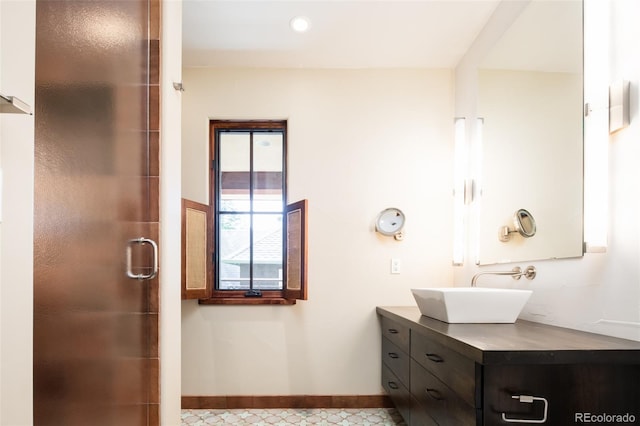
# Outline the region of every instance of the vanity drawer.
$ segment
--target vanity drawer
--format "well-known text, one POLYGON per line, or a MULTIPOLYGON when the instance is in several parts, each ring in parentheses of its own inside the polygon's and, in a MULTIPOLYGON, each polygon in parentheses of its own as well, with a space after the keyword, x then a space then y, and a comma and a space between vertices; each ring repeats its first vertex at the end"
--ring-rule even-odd
POLYGON ((397 377, 403 384, 408 385, 410 381, 410 358, 408 354, 403 351, 397 346, 384 337, 382 340, 382 361, 397 377))
POLYGON ((416 399, 419 404, 418 410, 423 410, 440 425, 471 426, 476 425, 476 410, 473 406, 469 405, 456 394, 456 392, 447 386, 436 377, 415 361, 412 359, 411 368, 411 394, 416 399))
POLYGON ((504 418, 514 423, 525 421, 555 425, 567 425, 583 423, 600 424, 635 424, 640 418, 640 365, 575 364, 571 365, 490 365, 484 367, 484 426, 496 426, 506 424, 504 418), (607 414, 612 416, 611 420, 598 421, 598 416, 607 414), (585 420, 588 416, 592 420, 585 420))
POLYGON ((411 424, 411 409, 413 404, 409 390, 405 387, 387 366, 383 363, 382 368, 382 385, 385 390, 392 400, 395 406, 407 424, 411 424))
POLYGON ((420 334, 413 333, 411 345, 411 357, 426 369, 443 382, 447 383, 457 394, 471 406, 476 406, 476 385, 475 381, 476 375, 476 366, 475 362, 448 348, 420 334))
POLYGON ((434 419, 430 417, 425 408, 418 403, 416 399, 412 395, 412 400, 413 408, 411 414, 411 422, 407 425, 414 426, 439 426, 434 419))
POLYGON ((410 353, 410 331, 409 327, 400 324, 388 318, 384 317, 382 319, 382 336, 388 339, 406 353, 410 353))

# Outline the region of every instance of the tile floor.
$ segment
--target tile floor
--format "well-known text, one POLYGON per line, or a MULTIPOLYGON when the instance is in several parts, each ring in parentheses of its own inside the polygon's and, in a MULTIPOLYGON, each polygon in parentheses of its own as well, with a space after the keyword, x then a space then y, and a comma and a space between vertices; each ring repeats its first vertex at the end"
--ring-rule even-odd
POLYGON ((406 426, 401 417, 395 409, 379 408, 371 408, 367 409, 238 409, 234 410, 196 409, 182 410, 182 426, 236 425, 240 426, 249 425, 266 426, 270 425, 285 426, 293 425, 300 426, 321 426, 338 425, 342 426, 363 425, 406 426))

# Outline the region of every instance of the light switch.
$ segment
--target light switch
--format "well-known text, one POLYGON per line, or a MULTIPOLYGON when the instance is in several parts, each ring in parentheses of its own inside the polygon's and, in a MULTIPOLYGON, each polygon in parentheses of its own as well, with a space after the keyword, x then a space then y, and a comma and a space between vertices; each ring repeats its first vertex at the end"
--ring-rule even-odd
POLYGON ((401 270, 401 260, 396 258, 392 258, 391 261, 391 268, 390 273, 393 274, 400 274, 401 270))

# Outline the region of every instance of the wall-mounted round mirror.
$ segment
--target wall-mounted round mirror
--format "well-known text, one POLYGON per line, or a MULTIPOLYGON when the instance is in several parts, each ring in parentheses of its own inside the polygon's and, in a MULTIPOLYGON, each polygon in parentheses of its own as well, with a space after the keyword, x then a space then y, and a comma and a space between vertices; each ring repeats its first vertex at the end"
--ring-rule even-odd
POLYGON ((511 229, 507 226, 501 227, 499 231, 499 241, 506 242, 510 240, 510 234, 516 232, 525 238, 533 237, 536 233, 536 223, 531 213, 525 209, 519 209, 514 214, 513 219, 514 229, 511 229))
POLYGON ((375 226, 376 231, 385 236, 392 236, 397 240, 402 240, 402 231, 405 221, 405 217, 402 211, 396 208, 387 208, 378 215, 375 226))
POLYGON ((529 211, 523 209, 519 209, 514 215, 514 224, 517 231, 520 235, 526 238, 533 237, 536 233, 536 224, 535 220, 529 211))

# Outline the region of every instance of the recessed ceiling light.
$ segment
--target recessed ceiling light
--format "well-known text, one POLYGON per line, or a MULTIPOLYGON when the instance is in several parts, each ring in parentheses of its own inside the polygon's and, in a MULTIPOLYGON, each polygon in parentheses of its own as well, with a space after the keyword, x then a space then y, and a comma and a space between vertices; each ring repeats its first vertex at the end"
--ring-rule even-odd
POLYGON ((303 16, 299 16, 292 18, 290 21, 290 27, 296 32, 303 33, 301 32, 306 32, 310 27, 310 23, 309 19, 303 16))

